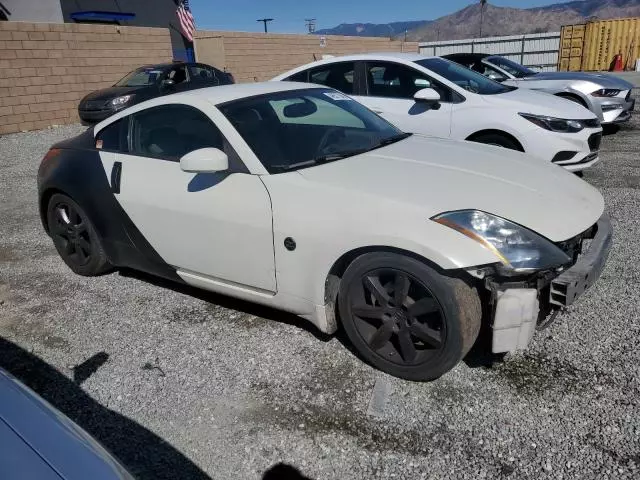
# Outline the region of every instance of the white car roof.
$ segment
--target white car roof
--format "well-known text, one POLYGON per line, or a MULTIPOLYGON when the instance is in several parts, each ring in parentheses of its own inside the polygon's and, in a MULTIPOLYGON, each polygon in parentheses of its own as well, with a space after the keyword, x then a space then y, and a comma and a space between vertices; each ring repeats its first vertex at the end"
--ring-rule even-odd
POLYGON ((375 52, 371 53, 366 53, 349 55, 332 57, 325 60, 331 62, 331 61, 360 60, 402 60, 412 62, 424 59, 433 58, 433 57, 422 55, 418 53, 400 52, 375 52))
POLYGON ((171 95, 172 99, 181 96, 192 98, 196 97, 207 101, 215 105, 221 104, 226 102, 259 95, 285 91, 315 88, 328 88, 326 86, 295 82, 259 82, 255 83, 247 83, 219 86, 197 89, 181 93, 171 95))
POLYGON ((376 61, 398 61, 410 63, 420 60, 430 59, 439 57, 421 55, 418 53, 394 52, 377 52, 373 53, 365 53, 341 56, 330 57, 325 59, 305 64, 278 75, 271 80, 274 81, 279 81, 301 71, 317 66, 347 61, 361 61, 365 60, 376 61))
POLYGON ((184 102, 195 103, 204 101, 214 105, 219 105, 227 102, 260 95, 285 91, 291 91, 316 88, 325 89, 330 87, 315 84, 295 82, 258 82, 209 87, 157 97, 132 106, 121 111, 96 124, 94 130, 97 134, 101 129, 123 117, 139 111, 158 106, 184 102))

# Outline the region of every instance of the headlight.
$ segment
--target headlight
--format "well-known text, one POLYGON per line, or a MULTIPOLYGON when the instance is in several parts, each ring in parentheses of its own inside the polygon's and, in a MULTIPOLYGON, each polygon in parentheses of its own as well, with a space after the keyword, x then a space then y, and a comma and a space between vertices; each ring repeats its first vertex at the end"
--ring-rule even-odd
POLYGON ((584 129, 584 123, 579 120, 571 120, 524 113, 519 113, 520 116, 545 129, 550 131, 564 133, 577 133, 584 129))
POLYGON ((548 240, 532 231, 505 219, 485 212, 474 210, 463 210, 441 214, 431 219, 437 222, 451 228, 469 237, 493 252, 505 266, 517 271, 548 269, 564 265, 572 260, 558 247, 548 240))
POLYGON ((597 97, 615 97, 619 95, 621 91, 622 90, 614 89, 600 89, 593 92, 591 94, 592 96, 597 97))
POLYGON ((128 103, 133 99, 134 95, 130 94, 131 95, 126 95, 114 98, 110 102, 112 106, 119 107, 124 105, 128 103))

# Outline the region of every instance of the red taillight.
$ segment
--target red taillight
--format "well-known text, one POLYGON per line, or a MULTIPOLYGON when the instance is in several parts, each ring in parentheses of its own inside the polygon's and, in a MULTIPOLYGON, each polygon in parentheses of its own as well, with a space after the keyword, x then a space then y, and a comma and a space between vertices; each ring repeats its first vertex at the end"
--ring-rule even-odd
POLYGON ((62 149, 53 148, 51 149, 50 149, 44 157, 43 160, 43 162, 54 158, 58 156, 60 154, 61 150, 62 149))

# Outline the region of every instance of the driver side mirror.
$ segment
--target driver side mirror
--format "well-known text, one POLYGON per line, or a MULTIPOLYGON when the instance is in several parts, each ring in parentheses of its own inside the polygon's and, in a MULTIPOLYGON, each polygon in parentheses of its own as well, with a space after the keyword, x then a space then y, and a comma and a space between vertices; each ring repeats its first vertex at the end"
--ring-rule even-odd
POLYGON ((213 173, 225 171, 229 169, 229 164, 228 157, 222 150, 215 148, 202 148, 186 154, 180 160, 180 167, 184 172, 193 173, 213 173))
POLYGON ((441 99, 440 95, 435 89, 431 88, 425 88, 416 92, 413 99, 417 102, 432 104, 438 104, 441 99))

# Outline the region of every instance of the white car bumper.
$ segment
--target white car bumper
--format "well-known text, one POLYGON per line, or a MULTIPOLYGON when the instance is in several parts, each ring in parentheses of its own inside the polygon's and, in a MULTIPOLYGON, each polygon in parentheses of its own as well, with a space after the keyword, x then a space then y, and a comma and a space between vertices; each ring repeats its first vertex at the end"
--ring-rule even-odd
POLYGON ((573 172, 581 171, 589 168, 599 162, 599 152, 602 135, 602 128, 585 129, 577 133, 558 133, 538 128, 529 131, 523 136, 527 142, 523 146, 527 154, 549 161, 573 172))

